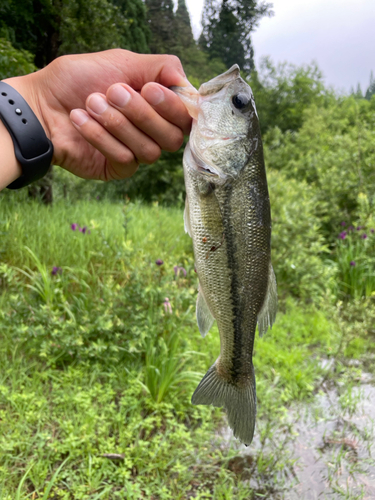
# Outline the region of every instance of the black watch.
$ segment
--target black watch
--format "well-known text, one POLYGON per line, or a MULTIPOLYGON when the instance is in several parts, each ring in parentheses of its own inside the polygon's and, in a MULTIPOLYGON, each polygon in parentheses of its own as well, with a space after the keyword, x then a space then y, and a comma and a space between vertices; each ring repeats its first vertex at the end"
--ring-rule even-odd
POLYGON ((11 135, 14 144, 15 156, 20 163, 22 168, 22 175, 8 186, 9 189, 19 189, 41 178, 46 174, 50 167, 53 155, 53 147, 52 142, 48 139, 42 126, 35 114, 25 100, 13 87, 0 80, 0 118, 11 135))

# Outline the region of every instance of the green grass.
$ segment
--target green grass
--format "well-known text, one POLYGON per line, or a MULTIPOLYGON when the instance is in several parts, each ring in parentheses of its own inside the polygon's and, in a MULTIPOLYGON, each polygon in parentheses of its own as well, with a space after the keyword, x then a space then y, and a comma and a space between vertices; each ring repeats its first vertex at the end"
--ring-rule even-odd
MULTIPOLYGON (((82 202, 69 206, 59 203, 49 208, 32 203, 12 203, 11 198, 0 197, 1 262, 0 271, 0 500, 48 499, 85 500, 127 498, 182 499, 193 498, 231 499, 267 498, 274 491, 283 491, 279 473, 291 464, 276 436, 284 435, 289 405, 312 400, 323 378, 334 376, 322 367, 321 360, 330 357, 360 356, 371 351, 371 316, 363 326, 364 335, 354 338, 340 309, 304 305, 290 299, 283 303, 274 328, 261 339, 257 338, 254 359, 258 392, 257 438, 249 449, 253 462, 251 486, 230 468, 228 461, 238 453, 235 447, 223 442, 219 431, 225 420, 221 409, 191 406, 190 398, 201 376, 219 354, 219 339, 216 325, 204 340, 200 336, 194 319, 197 284, 190 238, 183 231, 182 210, 100 202, 82 202), (70 228, 73 222, 89 229, 85 234, 70 228), (188 275, 175 275, 174 266, 184 266, 188 275), (105 454, 120 454, 122 458, 111 461, 105 454), (172 312, 163 308, 166 296, 170 301, 172 312), (274 443, 272 452, 267 451, 266 443, 274 443), (52 276, 53 266, 63 270, 52 276), (164 260, 161 266, 154 264, 157 259, 164 260)), ((349 397, 341 399, 349 407, 354 404, 349 397)))

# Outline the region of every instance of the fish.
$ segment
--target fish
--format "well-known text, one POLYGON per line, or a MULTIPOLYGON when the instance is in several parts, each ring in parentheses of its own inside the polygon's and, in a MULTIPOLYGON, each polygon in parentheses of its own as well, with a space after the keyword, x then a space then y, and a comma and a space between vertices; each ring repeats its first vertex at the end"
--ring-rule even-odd
POLYGON ((220 355, 201 381, 192 396, 192 404, 224 407, 233 435, 248 446, 253 440, 257 406, 255 377, 252 359, 257 324, 261 336, 274 324, 277 308, 277 285, 271 262, 271 213, 259 121, 253 94, 249 85, 241 78, 239 65, 233 65, 229 70, 205 83, 197 90, 193 87, 172 87, 173 91, 181 98, 193 119, 191 133, 183 154, 183 164, 186 195, 184 217, 185 231, 192 237, 196 270, 199 280, 196 315, 199 331, 204 338, 216 320, 220 336, 220 355))

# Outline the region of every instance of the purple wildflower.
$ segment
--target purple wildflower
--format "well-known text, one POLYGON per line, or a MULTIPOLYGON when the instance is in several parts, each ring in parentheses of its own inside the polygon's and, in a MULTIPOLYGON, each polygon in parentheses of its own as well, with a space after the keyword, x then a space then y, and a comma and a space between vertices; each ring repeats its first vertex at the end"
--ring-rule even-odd
POLYGON ((370 231, 373 235, 375 231, 372 227, 372 229, 370 229, 370 231))
POLYGON ((62 273, 62 268, 60 267, 54 266, 51 272, 52 275, 55 275, 59 273, 62 273))
POLYGON ((71 228, 74 232, 77 228, 78 226, 78 224, 73 223, 72 225, 71 223, 71 228))
POLYGON ((343 220, 341 223, 341 226, 345 226, 346 224, 345 220, 344 222, 343 220))
POLYGON ((155 262, 156 265, 159 266, 163 265, 164 262, 160 259, 157 259, 155 262))
POLYGON ((340 233, 338 237, 340 239, 344 240, 346 238, 347 234, 347 233, 348 232, 344 231, 340 233))
POLYGON ((358 231, 360 231, 363 227, 364 226, 359 226, 355 229, 358 231))
POLYGON ((176 266, 174 266, 174 271, 176 278, 180 273, 181 272, 182 272, 185 278, 187 274, 187 273, 184 267, 176 266))
POLYGON ((355 265, 356 267, 356 262, 355 261, 351 261, 350 264, 350 266, 354 267, 355 265))
POLYGON ((164 302, 163 304, 165 312, 165 313, 172 314, 172 307, 168 297, 166 297, 164 302))
POLYGON ((367 239, 367 237, 368 237, 366 233, 363 233, 361 236, 362 239, 367 239))
POLYGON ((79 231, 83 233, 84 235, 86 233, 87 229, 87 228, 85 225, 84 227, 79 229, 79 231))

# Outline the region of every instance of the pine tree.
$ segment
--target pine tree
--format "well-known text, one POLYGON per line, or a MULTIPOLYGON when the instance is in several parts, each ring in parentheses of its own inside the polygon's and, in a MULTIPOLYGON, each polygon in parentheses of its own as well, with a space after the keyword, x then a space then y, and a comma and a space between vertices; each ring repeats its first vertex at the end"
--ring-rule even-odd
POLYGON ((358 98, 363 98, 363 94, 360 83, 358 83, 357 88, 355 95, 358 98))
POLYGON ((375 95, 375 80, 373 75, 373 71, 371 71, 370 80, 370 84, 366 92, 365 97, 368 100, 370 100, 373 95, 375 95))
POLYGON ((211 44, 212 32, 217 23, 217 19, 218 11, 217 6, 215 0, 205 0, 202 13, 202 31, 198 41, 200 47, 207 52, 211 44))
POLYGON ((173 9, 173 0, 146 0, 147 16, 149 25, 151 32, 151 38, 149 46, 151 53, 158 54, 172 53, 176 43, 175 19, 173 9))
POLYGON ((118 22, 119 27, 122 26, 120 31, 121 41, 121 47, 140 53, 148 53, 149 51, 148 45, 150 40, 150 31, 148 27, 146 11, 146 6, 142 0, 109 0, 111 3, 119 8, 122 18, 122 22, 118 22))
POLYGON ((185 0, 178 0, 178 7, 175 16, 175 20, 176 34, 178 42, 177 45, 181 45, 182 48, 186 49, 196 44, 195 43, 191 26, 189 13, 186 6, 185 0))
POLYGON ((246 58, 244 48, 240 40, 241 38, 241 33, 239 24, 233 8, 229 4, 228 0, 223 0, 222 6, 219 14, 219 18, 212 33, 212 41, 208 50, 211 59, 217 58, 222 59, 226 67, 230 67, 236 63, 242 68, 244 68, 246 64, 246 58))
POLYGON ((199 41, 201 48, 208 53, 211 59, 220 57, 227 66, 237 63, 246 71, 250 71, 253 67, 253 50, 251 42, 251 33, 258 24, 261 17, 265 15, 272 15, 271 4, 263 3, 258 5, 257 0, 222 0, 220 4, 217 0, 205 0, 202 18, 202 23, 203 29, 199 41))

